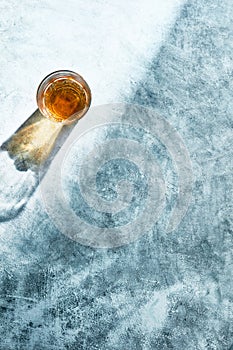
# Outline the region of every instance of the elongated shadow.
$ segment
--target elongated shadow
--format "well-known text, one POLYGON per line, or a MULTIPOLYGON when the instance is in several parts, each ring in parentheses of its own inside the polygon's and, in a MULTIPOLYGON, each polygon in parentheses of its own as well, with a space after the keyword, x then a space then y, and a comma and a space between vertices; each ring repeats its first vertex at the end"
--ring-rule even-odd
POLYGON ((76 124, 68 125, 63 125, 59 123, 56 123, 43 116, 38 109, 16 130, 16 131, 12 136, 1 145, 1 150, 6 151, 10 157, 14 162, 16 169, 20 171, 28 171, 29 169, 37 173, 41 167, 44 168, 44 172, 46 172, 47 168, 56 154, 57 153, 76 124))
POLYGON ((40 180, 45 175, 54 157, 61 147, 73 129, 77 122, 70 125, 64 125, 60 123, 56 123, 43 116, 38 109, 16 130, 12 136, 1 145, 0 158, 2 164, 0 176, 1 180, 0 193, 1 198, 0 211, 0 221, 4 221, 12 219, 22 210, 37 187, 39 183, 39 172, 40 174, 40 180), (5 169, 3 165, 7 164, 5 169))

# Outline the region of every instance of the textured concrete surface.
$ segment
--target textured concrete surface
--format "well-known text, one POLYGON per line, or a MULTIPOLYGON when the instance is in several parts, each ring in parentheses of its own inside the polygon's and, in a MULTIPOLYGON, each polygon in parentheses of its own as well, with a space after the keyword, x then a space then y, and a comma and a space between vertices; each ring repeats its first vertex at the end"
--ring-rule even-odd
POLYGON ((194 177, 193 199, 187 214, 176 231, 168 234, 160 230, 160 226, 155 224, 154 228, 137 241, 121 248, 105 250, 89 248, 68 239, 57 230, 46 213, 38 193, 32 197, 26 211, 10 222, 1 224, 2 231, 1 240, 0 319, 0 350, 32 349, 39 350, 57 349, 120 350, 153 349, 230 350, 233 346, 233 302, 232 249, 233 245, 232 208, 232 140, 233 102, 232 98, 233 10, 231 1, 194 0, 186 4, 160 51, 148 65, 144 78, 132 85, 130 94, 126 92, 121 98, 125 101, 153 107, 177 129, 184 140, 192 160, 194 177))

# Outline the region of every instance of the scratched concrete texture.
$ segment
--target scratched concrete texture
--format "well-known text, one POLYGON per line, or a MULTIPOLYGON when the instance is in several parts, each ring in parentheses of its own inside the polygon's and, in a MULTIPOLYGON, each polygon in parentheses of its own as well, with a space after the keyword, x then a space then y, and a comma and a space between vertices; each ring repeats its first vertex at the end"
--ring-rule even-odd
POLYGON ((168 234, 160 230, 158 226, 135 242, 117 249, 96 249, 83 246, 70 240, 58 231, 44 210, 42 202, 36 197, 32 198, 25 217, 23 212, 11 222, 3 223, 10 233, 10 241, 5 234, 1 244, 0 315, 0 350, 77 350, 81 349, 94 350, 181 350, 233 350, 233 290, 232 161, 233 100, 232 96, 233 56, 233 8, 231 0, 196 0, 186 4, 160 51, 148 65, 144 79, 133 85, 131 95, 124 96, 125 101, 155 108, 162 115, 178 130, 186 145, 192 161, 194 177, 193 198, 187 214, 176 231, 168 234))

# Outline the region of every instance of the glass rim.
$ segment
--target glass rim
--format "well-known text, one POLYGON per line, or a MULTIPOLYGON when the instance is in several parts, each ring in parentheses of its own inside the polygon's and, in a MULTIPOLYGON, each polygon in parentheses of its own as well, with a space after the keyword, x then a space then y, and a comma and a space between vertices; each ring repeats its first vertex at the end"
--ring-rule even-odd
POLYGON ((73 122, 82 118, 87 112, 90 106, 92 97, 90 87, 82 76, 76 72, 69 70, 62 69, 64 70, 58 70, 48 74, 40 83, 37 89, 36 98, 38 107, 42 115, 47 118, 57 123, 66 124, 74 123, 73 122), (58 80, 66 77, 69 78, 73 78, 74 81, 81 86, 85 93, 86 99, 86 103, 84 109, 72 115, 66 119, 62 120, 56 119, 55 115, 49 111, 44 102, 44 94, 47 89, 50 85, 50 83, 58 80))

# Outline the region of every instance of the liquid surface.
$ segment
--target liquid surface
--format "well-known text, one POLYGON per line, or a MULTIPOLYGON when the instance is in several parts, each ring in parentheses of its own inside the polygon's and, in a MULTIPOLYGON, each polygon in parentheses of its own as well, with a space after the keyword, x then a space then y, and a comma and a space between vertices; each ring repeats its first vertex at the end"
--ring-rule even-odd
POLYGON ((66 78, 62 79, 59 79, 52 82, 48 87, 45 92, 44 101, 45 101, 45 105, 47 109, 53 116, 53 118, 59 121, 65 120, 70 117, 82 111, 87 106, 87 101, 86 94, 82 86, 71 78, 66 78))

